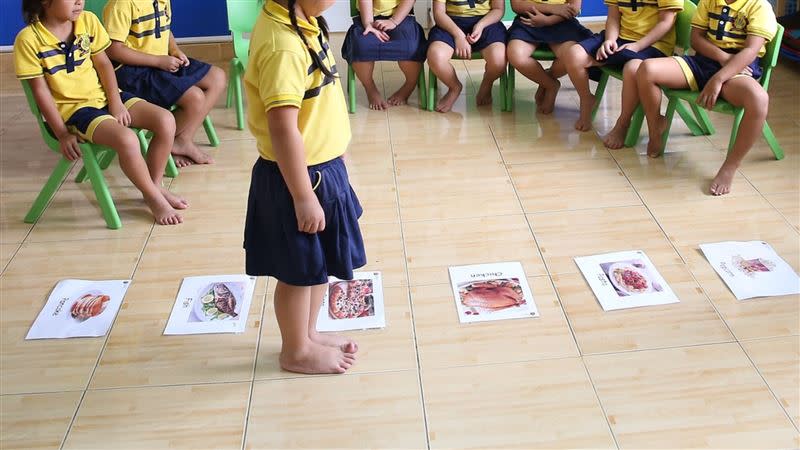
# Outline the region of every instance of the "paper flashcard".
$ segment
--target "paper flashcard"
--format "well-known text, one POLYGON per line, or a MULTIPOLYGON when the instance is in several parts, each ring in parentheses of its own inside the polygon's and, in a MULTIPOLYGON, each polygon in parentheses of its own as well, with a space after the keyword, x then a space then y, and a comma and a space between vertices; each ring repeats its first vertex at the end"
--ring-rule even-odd
POLYGON ((39 339, 105 336, 110 328, 122 303, 123 299, 130 284, 130 280, 96 281, 67 279, 59 281, 51 293, 46 303, 28 332, 26 339, 39 339))
POLYGON ((317 330, 321 332, 385 328, 385 313, 381 272, 355 272, 353 280, 341 280, 334 277, 330 277, 327 291, 324 297, 317 321, 317 330))
POLYGON ((758 297, 780 296, 800 293, 800 279, 791 266, 782 259, 768 243, 760 241, 748 241, 742 242, 731 241, 708 244, 701 244, 700 247, 707 259, 738 300, 743 300, 758 297))
POLYGON ((460 322, 465 323, 534 317, 540 316, 521 263, 517 262, 499 263, 450 267, 449 270, 454 297, 460 322))
POLYGON ((605 311, 675 303, 679 302, 678 298, 672 291, 645 253, 641 251, 626 251, 622 252, 575 258, 577 264, 601 305, 605 311))
POLYGON ((166 335, 221 333, 240 333, 245 332, 250 305, 255 287, 255 277, 244 275, 216 275, 184 278, 164 333, 166 335))

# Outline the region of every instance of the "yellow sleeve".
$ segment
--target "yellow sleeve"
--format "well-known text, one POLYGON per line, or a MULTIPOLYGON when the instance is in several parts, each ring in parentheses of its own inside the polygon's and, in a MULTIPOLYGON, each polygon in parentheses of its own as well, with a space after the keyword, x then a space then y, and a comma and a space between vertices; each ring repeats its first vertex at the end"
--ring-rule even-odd
POLYGON ((259 95, 266 112, 276 107, 289 106, 300 107, 305 96, 306 82, 309 64, 306 58, 288 50, 281 50, 271 53, 258 55, 256 61, 251 60, 250 64, 257 63, 258 71, 258 85, 259 95))
POLYGON ((104 8, 104 23, 108 34, 111 40, 122 42, 126 41, 129 34, 133 18, 133 2, 129 0, 110 0, 104 8))
POLYGON ((608 6, 616 6, 618 5, 618 1, 616 0, 604 0, 604 4, 608 6))
POLYGON ((698 29, 707 30, 709 25, 708 9, 707 4, 707 0, 700 0, 698 4, 694 15, 691 21, 691 26, 698 29))
POLYGON ((44 75, 44 71, 40 60, 37 54, 38 52, 35 35, 30 31, 30 27, 26 27, 16 37, 13 47, 13 55, 16 77, 21 80, 40 77, 44 75))
POLYGON ((684 4, 683 0, 658 0, 658 10, 669 10, 682 11, 684 8, 684 4))
POLYGON ((433 0, 436 2, 442 3, 446 3, 446 0, 433 0))
POLYGON ((87 28, 94 39, 91 44, 91 54, 94 55, 103 51, 109 47, 111 43, 108 33, 95 15, 90 12, 85 12, 90 15, 86 18, 88 19, 87 28))
POLYGON ((748 13, 748 24, 746 30, 749 35, 754 35, 765 38, 768 42, 773 39, 777 31, 777 23, 772 6, 767 1, 759 1, 755 7, 748 13))

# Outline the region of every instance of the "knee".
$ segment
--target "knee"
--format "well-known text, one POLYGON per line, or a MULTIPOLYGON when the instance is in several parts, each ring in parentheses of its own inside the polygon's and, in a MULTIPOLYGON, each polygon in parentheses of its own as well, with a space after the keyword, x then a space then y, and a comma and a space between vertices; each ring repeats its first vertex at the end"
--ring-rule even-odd
POLYGON ((523 46, 516 45, 512 42, 507 48, 507 57, 509 62, 515 67, 521 65, 525 64, 531 58, 532 52, 528 52, 523 46))
POLYGON ((211 85, 218 87, 222 87, 226 86, 227 82, 227 76, 224 70, 216 66, 212 66, 210 70, 208 75, 210 79, 211 85))
POLYGON ((633 60, 626 63, 623 67, 623 78, 628 79, 635 80, 637 74, 643 63, 643 61, 639 60, 633 60))
POLYGON ((766 118, 769 107, 769 95, 764 89, 758 86, 758 88, 753 90, 748 96, 748 100, 745 104, 745 109, 761 118, 766 118))
POLYGON ((486 63, 486 70, 494 72, 500 72, 506 69, 506 61, 505 52, 504 50, 501 52, 493 52, 485 57, 486 63))
POLYGON ((168 111, 164 109, 160 109, 157 115, 154 117, 156 124, 151 131, 157 134, 162 134, 168 136, 174 136, 176 132, 176 124, 174 115, 168 111))
POLYGON ((587 61, 587 54, 583 48, 579 44, 575 44, 569 48, 564 51, 565 55, 564 62, 565 66, 572 69, 581 68, 585 68, 587 61))
POLYGON ((205 96, 203 92, 198 86, 193 86, 187 90, 179 100, 178 104, 180 107, 185 109, 190 108, 195 108, 204 101, 205 96))
POLYGON ((128 129, 124 129, 120 134, 118 144, 119 148, 114 149, 119 153, 131 153, 140 151, 140 143, 138 138, 136 134, 133 130, 128 129))
POLYGON ((448 46, 440 42, 433 42, 429 47, 427 56, 429 63, 432 62, 435 64, 442 64, 446 62, 450 59, 449 52, 453 50, 448 46))
MULTIPOLYGON (((655 68, 656 64, 651 60, 645 60, 640 64, 635 72, 635 76, 638 83, 653 83, 653 76, 655 73, 655 68)), ((625 67, 627 68, 627 64, 625 67)))

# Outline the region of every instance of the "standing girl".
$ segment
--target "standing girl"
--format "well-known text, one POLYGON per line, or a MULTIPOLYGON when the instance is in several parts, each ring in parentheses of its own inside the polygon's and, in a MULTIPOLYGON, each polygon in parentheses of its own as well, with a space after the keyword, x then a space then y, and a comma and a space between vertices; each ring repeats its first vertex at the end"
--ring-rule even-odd
POLYGON ((282 337, 280 364, 285 370, 303 373, 344 373, 354 362, 357 345, 349 339, 316 333, 316 323, 329 276, 352 280, 353 269, 365 265, 366 259, 358 221, 363 209, 350 185, 342 157, 351 137, 346 104, 328 41, 326 22, 319 15, 336 0, 267 0, 257 20, 251 37, 250 60, 244 79, 248 108, 248 125, 257 140, 260 157, 253 167, 244 238, 247 274, 258 276, 272 276, 278 280, 274 298, 275 310, 282 337))

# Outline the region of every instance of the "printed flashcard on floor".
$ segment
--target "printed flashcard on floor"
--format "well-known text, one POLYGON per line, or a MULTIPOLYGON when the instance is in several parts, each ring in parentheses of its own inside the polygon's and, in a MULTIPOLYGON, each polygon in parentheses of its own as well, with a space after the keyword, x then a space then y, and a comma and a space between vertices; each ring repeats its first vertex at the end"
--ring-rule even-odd
POLYGON ((164 333, 168 335, 222 333, 241 333, 245 331, 250 306, 255 286, 255 277, 244 275, 217 275, 184 278, 164 333))
POLYGON ((130 284, 130 280, 96 281, 67 279, 59 281, 51 293, 46 303, 28 332, 26 339, 40 339, 105 336, 112 324, 130 284))
POLYGON ((465 323, 536 317, 540 316, 521 263, 517 262, 499 263, 450 267, 449 270, 454 297, 460 322, 465 323))
POLYGON ((759 241, 750 241, 742 242, 731 241, 708 244, 701 244, 700 247, 707 259, 739 301, 756 297, 764 297, 796 294, 800 293, 800 279, 791 266, 782 259, 767 242, 759 241))
POLYGON ((577 264, 605 312, 606 311, 674 303, 678 304, 679 300, 644 252, 640 251, 627 251, 600 255, 574 258, 577 264))
POLYGON ((330 277, 327 290, 319 314, 317 322, 317 330, 321 332, 385 328, 385 313, 381 272, 355 272, 353 280, 341 280, 334 277, 330 277))

